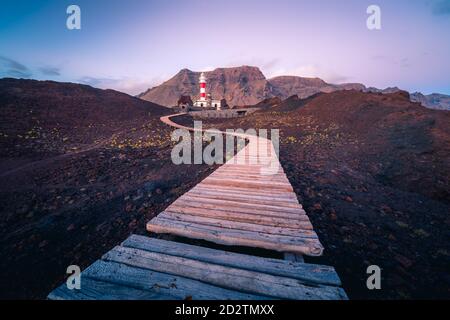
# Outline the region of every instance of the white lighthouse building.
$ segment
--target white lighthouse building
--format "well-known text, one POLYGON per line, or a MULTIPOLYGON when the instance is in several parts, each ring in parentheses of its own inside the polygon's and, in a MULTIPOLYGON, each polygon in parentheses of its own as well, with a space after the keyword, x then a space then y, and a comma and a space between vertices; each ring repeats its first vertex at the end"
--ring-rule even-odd
POLYGON ((199 98, 194 102, 194 106, 196 107, 205 108, 213 108, 219 110, 221 110, 223 106, 223 101, 221 100, 216 100, 212 99, 210 94, 207 94, 206 89, 207 78, 206 77, 204 73, 202 72, 199 78, 200 92, 199 98))

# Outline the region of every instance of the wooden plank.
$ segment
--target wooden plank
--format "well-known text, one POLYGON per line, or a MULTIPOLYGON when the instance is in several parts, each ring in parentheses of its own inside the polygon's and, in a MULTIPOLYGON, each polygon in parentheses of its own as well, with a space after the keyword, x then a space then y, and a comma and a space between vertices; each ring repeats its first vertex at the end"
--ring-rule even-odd
POLYGON ((256 210, 265 210, 277 212, 297 214, 304 214, 304 210, 299 206, 297 204, 293 204, 288 206, 283 206, 283 207, 270 204, 266 202, 254 200, 255 201, 251 203, 237 200, 229 199, 216 199, 211 197, 195 195, 188 192, 179 198, 179 199, 192 201, 202 203, 214 203, 217 205, 225 206, 232 205, 236 205, 242 207, 252 208, 256 210))
POLYGON ((312 230, 313 228, 311 224, 307 219, 301 220, 296 220, 284 218, 279 218, 271 216, 256 215, 247 213, 242 213, 230 211, 213 210, 205 208, 185 207, 172 206, 167 208, 165 212, 170 212, 182 214, 189 214, 201 217, 212 218, 257 224, 278 227, 282 227, 312 230))
POLYGON ((298 203, 296 196, 285 192, 279 193, 270 193, 272 194, 267 193, 255 192, 247 189, 233 190, 221 188, 209 188, 205 187, 200 184, 190 190, 202 193, 202 192, 214 194, 222 194, 235 195, 239 195, 247 197, 256 197, 259 199, 271 199, 285 201, 293 201, 298 203))
POLYGON ((243 188, 231 188, 223 186, 218 186, 213 189, 210 188, 206 186, 204 186, 200 183, 190 190, 202 190, 200 191, 215 190, 216 192, 231 193, 229 194, 238 193, 251 195, 255 195, 263 197, 276 197, 293 199, 297 199, 296 195, 292 193, 288 193, 284 191, 270 192, 261 192, 243 188))
POLYGON ((200 239, 226 245, 239 246, 256 247, 283 252, 290 252, 314 256, 322 255, 323 249, 318 239, 278 236, 257 232, 229 230, 221 228, 178 222, 163 219, 161 215, 151 220, 147 225, 147 230, 156 233, 161 233, 172 234, 184 237, 200 239))
POLYGON ((177 207, 194 207, 222 211, 241 213, 245 213, 264 216, 274 217, 284 219, 291 219, 303 221, 310 221, 303 209, 300 208, 292 210, 291 208, 283 208, 270 206, 264 206, 238 202, 234 202, 211 199, 200 199, 192 198, 186 195, 181 197, 171 204, 168 208, 177 207))
POLYGON ((341 299, 345 297, 341 288, 329 286, 323 286, 319 285, 315 286, 301 284, 297 279, 275 276, 268 274, 203 262, 201 261, 163 254, 124 247, 116 247, 105 255, 103 259, 140 268, 160 272, 166 272, 174 275, 202 281, 220 287, 247 293, 259 295, 268 295, 273 298, 290 299, 341 299))
POLYGON ((173 300, 175 297, 162 292, 142 290, 107 282, 100 281, 83 276, 82 277, 80 290, 69 290, 66 284, 64 284, 55 289, 46 297, 51 300, 173 300))
POLYGON ((240 206, 235 203, 227 202, 223 202, 217 199, 215 202, 211 201, 200 200, 193 198, 188 197, 184 197, 179 199, 175 202, 168 208, 172 209, 174 207, 189 208, 193 207, 194 208, 211 209, 213 214, 216 211, 222 211, 234 213, 238 213, 262 216, 277 218, 284 220, 288 220, 309 221, 309 219, 305 213, 300 210, 294 212, 286 210, 286 214, 281 211, 276 211, 271 208, 269 208, 258 206, 240 206))
POLYGON ((182 300, 191 298, 195 300, 215 300, 219 299, 230 300, 250 299, 255 300, 267 299, 267 296, 239 292, 220 287, 182 276, 167 273, 161 268, 150 269, 137 267, 129 263, 125 263, 119 259, 112 261, 109 257, 115 254, 115 249, 124 247, 117 247, 104 255, 104 260, 97 261, 82 273, 85 276, 94 279, 119 285, 157 293, 182 300))
MULTIPOLYGON (((262 180, 254 179, 235 179, 224 176, 225 177, 217 177, 209 176, 200 183, 207 184, 212 184, 210 183, 219 184, 232 184, 236 183, 242 185, 247 185, 251 187, 251 188, 255 188, 263 186, 267 186, 267 184, 270 184, 270 187, 284 190, 292 187, 289 183, 283 182, 270 181, 269 179, 260 179, 262 180)), ((291 192, 291 189, 287 190, 291 192)))
POLYGON ((209 179, 220 180, 225 181, 236 180, 244 182, 259 183, 263 184, 268 183, 279 185, 290 185, 286 180, 278 178, 268 175, 269 176, 255 175, 244 174, 224 173, 215 173, 217 174, 212 174, 203 180, 209 179))
MULTIPOLYGON (((235 162, 231 161, 226 163, 217 170, 226 171, 240 172, 244 173, 259 174, 263 168, 271 166, 277 166, 280 162, 277 160, 273 161, 271 160, 262 162, 255 164, 250 164, 250 162, 245 163, 243 159, 239 159, 239 162, 235 162)), ((284 172, 281 166, 278 166, 278 170, 275 172, 273 172, 273 176, 283 176, 284 172)))
POLYGON ((291 208, 298 209, 300 208, 296 200, 274 200, 270 199, 266 200, 258 197, 250 197, 246 198, 242 197, 235 197, 231 195, 224 194, 218 195, 213 195, 206 193, 190 192, 185 196, 191 199, 197 199, 197 201, 204 201, 215 200, 231 202, 244 202, 248 204, 264 205, 274 206, 281 208, 291 208))
POLYGON ((123 242, 122 246, 154 252, 157 252, 216 264, 254 271, 301 280, 305 284, 312 283, 336 286, 340 286, 341 282, 334 268, 327 266, 292 262, 278 259, 265 258, 236 253, 169 241, 137 235, 132 235, 123 242))
POLYGON ((298 204, 298 199, 291 194, 287 193, 282 193, 283 196, 265 195, 261 195, 257 193, 230 191, 224 192, 220 190, 207 188, 198 188, 199 185, 189 191, 189 193, 202 194, 206 194, 214 196, 221 196, 223 195, 240 197, 241 198, 246 199, 271 200, 275 201, 284 202, 294 203, 298 204))
MULTIPOLYGON (((218 174, 219 173, 228 172, 234 172, 238 173, 247 174, 260 175, 262 168, 263 170, 263 165, 251 165, 227 163, 217 169, 218 174)), ((279 171, 272 176, 282 176, 283 172, 279 171)))
POLYGON ((253 172, 246 170, 247 171, 241 170, 234 170, 227 168, 225 168, 221 167, 212 173, 210 176, 217 177, 224 177, 229 176, 227 177, 248 178, 263 179, 267 180, 271 180, 279 182, 286 182, 287 179, 284 174, 278 174, 267 176, 262 176, 261 177, 260 172, 253 172))
POLYGON ((215 178, 217 176, 229 175, 230 177, 234 177, 241 178, 239 177, 248 178, 253 178, 251 177, 260 178, 269 178, 273 180, 283 182, 287 179, 284 174, 285 173, 278 173, 273 175, 267 176, 261 176, 261 173, 259 169, 257 172, 246 170, 234 170, 226 168, 220 168, 212 173, 215 174, 215 178))
POLYGON ((229 181, 225 181, 210 179, 207 182, 205 178, 201 183, 205 185, 216 186, 216 185, 221 186, 221 185, 237 187, 245 187, 250 189, 261 190, 274 190, 289 191, 293 191, 292 187, 289 185, 280 186, 274 185, 259 184, 255 183, 245 182, 241 182, 238 180, 229 181))
POLYGON ((180 220, 176 220, 172 219, 164 214, 160 214, 154 219, 156 224, 161 224, 165 225, 176 224, 184 229, 192 227, 199 228, 213 232, 217 234, 226 234, 235 236, 238 238, 240 237, 252 239, 252 235, 256 239, 262 240, 264 239, 273 242, 280 241, 281 243, 290 244, 298 242, 302 242, 306 241, 311 243, 318 242, 318 236, 314 233, 306 234, 304 235, 300 233, 295 236, 282 234, 270 233, 254 230, 248 230, 234 229, 220 226, 216 225, 202 224, 197 222, 191 222, 180 220))
POLYGON ((188 194, 190 197, 223 200, 243 201, 243 202, 259 204, 272 205, 276 205, 282 207, 299 208, 297 199, 266 198, 258 196, 250 195, 223 193, 218 193, 211 191, 207 191, 203 192, 195 190, 191 190, 188 194))
POLYGON ((208 217, 202 217, 181 213, 177 213, 165 211, 163 215, 164 219, 193 223, 204 225, 209 225, 227 229, 241 230, 246 231, 260 232, 269 234, 290 236, 293 237, 305 237, 318 238, 315 232, 311 230, 286 227, 282 227, 266 226, 255 223, 249 223, 208 217))
POLYGON ((280 198, 280 200, 293 200, 298 202, 296 195, 291 192, 288 192, 284 190, 276 190, 270 191, 269 189, 261 190, 250 188, 240 187, 242 188, 226 186, 222 185, 223 186, 215 185, 213 186, 205 184, 199 184, 194 187, 190 190, 200 191, 213 192, 211 191, 218 192, 224 194, 241 194, 250 196, 255 195, 253 196, 261 197, 264 199, 276 198, 280 198))

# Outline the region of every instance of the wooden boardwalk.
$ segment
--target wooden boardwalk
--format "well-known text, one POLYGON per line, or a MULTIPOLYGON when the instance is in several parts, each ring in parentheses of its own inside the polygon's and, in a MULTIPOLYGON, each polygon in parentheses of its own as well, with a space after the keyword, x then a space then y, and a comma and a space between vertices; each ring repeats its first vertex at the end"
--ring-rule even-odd
MULTIPOLYGON (((190 238, 201 239, 225 245, 256 247, 294 254, 315 256, 322 255, 323 248, 305 212, 299 202, 280 164, 273 145, 269 140, 253 136, 243 135, 249 142, 245 147, 218 169, 191 190, 180 197, 161 213, 147 224, 148 231, 156 233, 166 233, 190 238)), ((173 126, 173 122, 165 122, 173 126)))
POLYGON ((134 235, 106 254, 82 273, 80 290, 69 290, 64 283, 49 294, 48 298, 54 300, 119 300, 176 300, 180 299, 209 300, 248 300, 289 299, 338 300, 347 298, 345 292, 339 287, 341 283, 333 268, 329 267, 274 259, 262 258, 141 236, 134 235))
MULTIPOLYGON (((65 283, 52 291, 47 298, 58 300, 108 299, 157 300, 190 299, 250 300, 285 299, 341 300, 347 298, 338 276, 332 267, 304 263, 300 255, 322 255, 323 249, 307 216, 298 201, 274 151, 272 144, 255 137, 244 136, 249 140, 249 144, 235 156, 204 180, 169 206, 166 210, 148 223, 147 228, 152 233, 164 233, 229 245, 264 248, 285 253, 285 260, 258 257, 141 236, 133 235, 82 272, 81 290, 69 290, 65 283), (260 148, 254 149, 255 143, 260 148)), ((164 122, 178 128, 183 127, 172 122, 168 117, 163 117, 164 122)))

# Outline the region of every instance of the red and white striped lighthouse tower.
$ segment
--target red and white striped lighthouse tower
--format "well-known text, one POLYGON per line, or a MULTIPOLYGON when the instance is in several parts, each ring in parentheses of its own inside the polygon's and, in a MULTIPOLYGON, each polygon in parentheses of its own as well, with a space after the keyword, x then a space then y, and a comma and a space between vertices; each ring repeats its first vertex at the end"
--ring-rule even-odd
POLYGON ((202 72, 199 79, 200 89, 200 101, 206 101, 206 77, 203 72, 202 72))

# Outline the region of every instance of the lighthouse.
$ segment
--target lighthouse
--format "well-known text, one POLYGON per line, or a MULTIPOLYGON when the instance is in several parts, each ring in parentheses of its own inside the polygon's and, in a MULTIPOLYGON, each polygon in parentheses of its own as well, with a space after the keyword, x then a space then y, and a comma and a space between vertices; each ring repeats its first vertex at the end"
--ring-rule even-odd
POLYGON ((225 101, 219 100, 215 100, 211 98, 211 95, 207 94, 206 89, 206 85, 207 79, 204 72, 200 73, 199 81, 200 93, 199 97, 194 103, 194 107, 200 108, 203 109, 205 108, 219 110, 225 105, 225 101))
POLYGON ((203 72, 202 72, 199 79, 200 89, 200 101, 204 101, 206 104, 206 77, 203 72))

